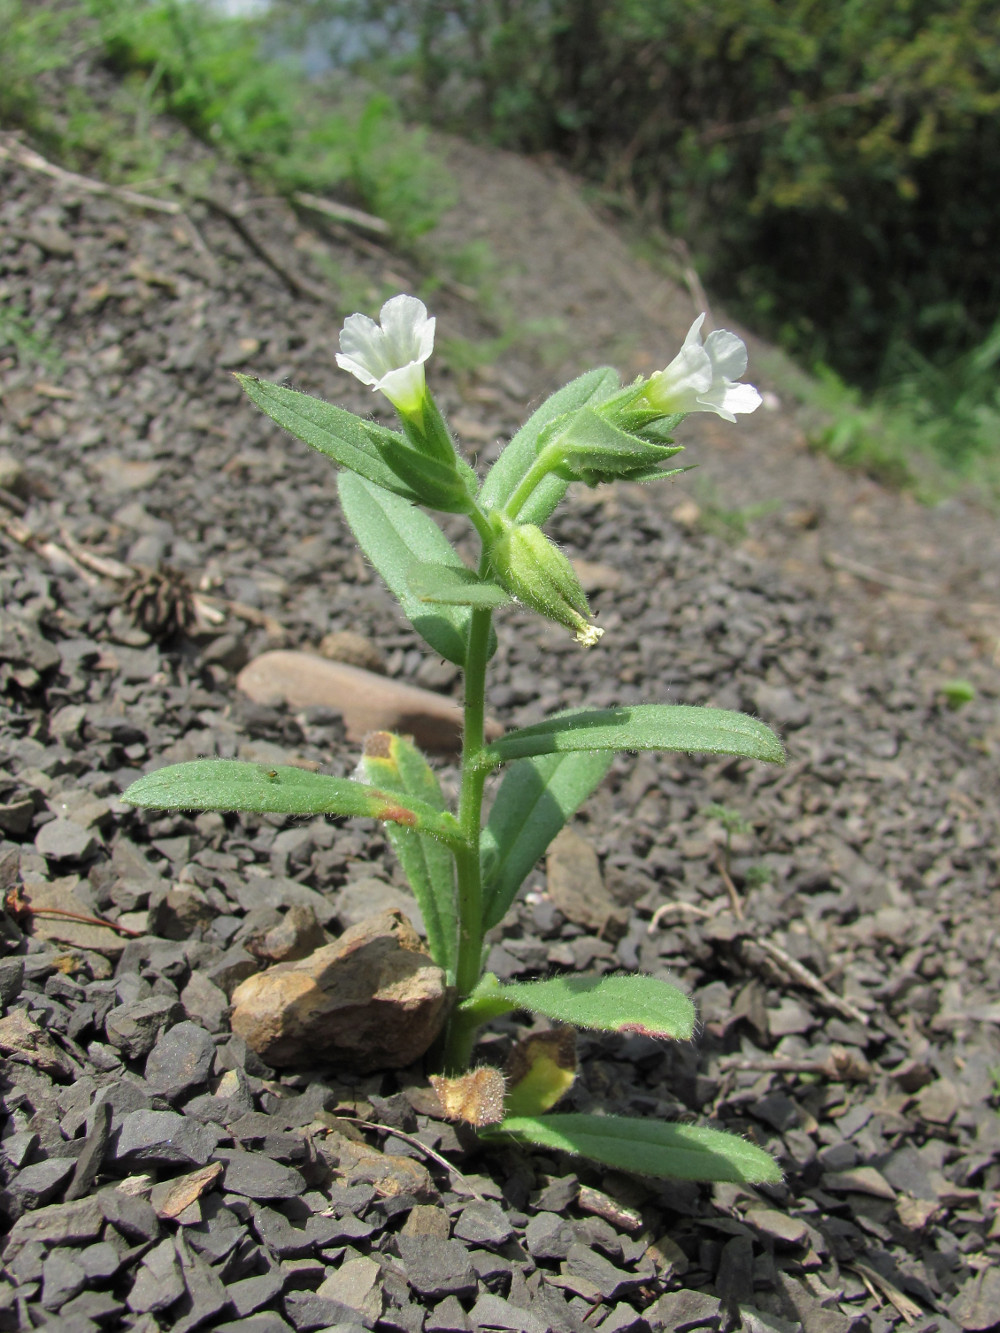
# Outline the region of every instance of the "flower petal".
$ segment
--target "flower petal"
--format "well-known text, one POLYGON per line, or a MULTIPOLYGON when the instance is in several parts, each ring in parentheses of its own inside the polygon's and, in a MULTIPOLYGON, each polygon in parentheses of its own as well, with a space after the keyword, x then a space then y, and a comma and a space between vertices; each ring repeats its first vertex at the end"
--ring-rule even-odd
POLYGON ((705 350, 709 356, 716 374, 730 380, 739 380, 746 371, 748 362, 747 350, 743 341, 735 334, 726 330, 718 330, 709 334, 705 341, 705 350))

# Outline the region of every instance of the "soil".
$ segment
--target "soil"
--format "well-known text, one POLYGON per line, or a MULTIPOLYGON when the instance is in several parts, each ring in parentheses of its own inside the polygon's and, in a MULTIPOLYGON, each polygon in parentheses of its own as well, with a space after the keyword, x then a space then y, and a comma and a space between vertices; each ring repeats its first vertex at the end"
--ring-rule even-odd
MULTIPOLYGON (((269 1070, 228 1030, 227 995, 260 962, 243 948, 295 898, 334 936, 348 924, 349 888, 364 876, 403 886, 375 825, 135 813, 117 798, 138 772, 204 754, 311 763, 347 775, 356 761, 335 712, 252 705, 235 690, 235 672, 266 646, 316 647, 331 630, 365 635, 393 676, 456 694, 454 671, 428 656, 350 542, 325 460, 284 437, 243 398, 229 372, 243 369, 369 412, 373 399, 332 361, 342 316, 422 281, 413 261, 261 197, 233 171, 214 165, 207 202, 166 214, 53 177, 0 160, 0 297, 29 320, 36 343, 1 347, 0 612, 0 888, 9 895, 1 970, 4 1125, 0 1153, 6 1226, 0 1327, 313 1329, 734 1330, 823 1333, 1000 1328, 997 904, 1000 570, 994 517, 967 497, 928 510, 810 452, 786 362, 741 329, 766 406, 737 425, 690 418, 681 435, 699 469, 659 488, 574 489, 549 530, 583 567, 605 638, 590 653, 525 611, 502 616, 490 704, 504 725, 524 725, 561 706, 658 701, 743 708, 774 725, 790 752, 784 770, 672 756, 623 756, 573 825, 593 846, 625 930, 615 941, 555 903, 539 866, 487 965, 504 978, 628 968, 675 977, 700 1007, 699 1041, 671 1048, 643 1038, 581 1040, 582 1069, 564 1107, 713 1122, 768 1145, 787 1173, 780 1188, 702 1187, 606 1173, 584 1162, 481 1144, 433 1115, 421 1069, 357 1079, 338 1069, 269 1070), (135 624, 136 586, 183 612, 193 588, 212 601, 218 622, 165 637, 135 624), (116 923, 120 930, 17 908, 22 900, 116 923), (974 697, 952 709, 942 686, 967 679, 974 697), (716 805, 746 821, 730 842, 716 805)), ((449 141, 459 201, 432 242, 443 250, 487 240, 496 258, 495 299, 544 324, 531 345, 473 369, 444 338, 485 339, 491 330, 454 285, 430 297, 442 344, 430 373, 444 411, 482 466, 546 391, 600 361, 632 375, 667 363, 697 312, 689 292, 632 255, 626 236, 556 167, 449 141)), ((192 142, 175 150, 177 172, 204 175, 211 156, 192 142)), ((497 1024, 478 1056, 502 1055, 515 1025, 497 1024)))

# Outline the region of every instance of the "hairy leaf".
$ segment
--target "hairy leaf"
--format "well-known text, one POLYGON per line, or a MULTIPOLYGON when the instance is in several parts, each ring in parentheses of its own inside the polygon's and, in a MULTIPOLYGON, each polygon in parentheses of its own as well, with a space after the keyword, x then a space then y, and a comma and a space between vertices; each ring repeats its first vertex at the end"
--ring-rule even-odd
POLYGON ((166 767, 143 776, 129 786, 121 799, 133 805, 152 809, 235 811, 292 815, 321 814, 371 817, 420 830, 451 843, 461 842, 457 821, 423 800, 408 798, 404 801, 392 793, 348 779, 322 775, 292 766, 274 767, 236 760, 203 759, 166 767))
MULTIPOLYGON (((480 505, 488 511, 502 508, 513 495, 537 457, 539 437, 544 429, 557 418, 585 406, 601 403, 620 387, 619 376, 611 368, 603 367, 585 373, 553 394, 539 407, 516 433, 495 462, 484 482, 479 495, 480 505)), ((564 495, 568 484, 566 479, 549 474, 533 492, 516 517, 522 523, 544 524, 564 495)))
POLYGON ((470 608, 444 605, 432 606, 416 596, 410 587, 410 573, 417 566, 434 566, 440 569, 456 571, 459 577, 467 567, 434 520, 405 500, 349 472, 342 472, 338 478, 338 488, 345 515, 359 544, 398 600, 404 613, 418 632, 439 655, 459 666, 464 666, 470 616, 470 608))
POLYGON ((508 605, 514 599, 499 585, 480 578, 474 571, 436 564, 417 564, 411 568, 409 579, 410 589, 420 601, 435 604, 493 608, 508 605))
POLYGON ((696 1014, 692 1001, 679 988, 661 979, 639 975, 564 975, 538 981, 499 983, 492 974, 487 974, 461 1007, 482 1015, 483 1020, 513 1010, 521 1009, 578 1027, 688 1041, 693 1035, 696 1014))
POLYGON ((613 751, 577 751, 538 756, 517 761, 507 770, 497 792, 481 840, 483 875, 483 925, 486 930, 498 924, 508 911, 521 884, 561 828, 604 777, 613 760, 613 751))
POLYGON ((523 1143, 585 1157, 611 1167, 640 1175, 700 1181, 745 1184, 779 1184, 783 1173, 769 1153, 737 1136, 704 1127, 589 1114, 557 1113, 536 1117, 511 1117, 487 1132, 490 1139, 507 1133, 523 1143))
POLYGON ((250 398, 279 425, 310 446, 373 483, 409 500, 419 500, 419 494, 390 468, 386 460, 394 447, 408 448, 404 436, 372 422, 364 420, 345 410, 322 400, 275 383, 237 373, 236 378, 250 398))
MULTIPOLYGON (((458 938, 454 859, 449 848, 433 837, 419 830, 394 824, 387 827, 386 834, 400 862, 423 916, 431 957, 447 974, 448 984, 453 984, 458 938)), ((366 738, 360 769, 369 782, 380 788, 407 798, 414 797, 443 813, 445 802, 437 779, 423 755, 409 740, 386 732, 377 732, 366 738)))
POLYGON ((676 705, 634 705, 601 710, 577 709, 557 714, 540 723, 510 733, 481 751, 475 762, 480 767, 491 767, 521 757, 582 750, 604 750, 623 751, 656 750, 733 755, 784 764, 786 754, 776 736, 765 724, 750 716, 726 710, 676 705))

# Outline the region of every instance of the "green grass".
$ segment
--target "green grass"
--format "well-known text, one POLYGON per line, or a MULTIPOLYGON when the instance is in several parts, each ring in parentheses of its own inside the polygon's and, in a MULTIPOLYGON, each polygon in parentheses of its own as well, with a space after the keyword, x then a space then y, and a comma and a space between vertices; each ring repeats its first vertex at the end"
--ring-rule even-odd
POLYGON ((408 245, 431 228, 450 201, 453 188, 445 169, 427 149, 423 132, 406 128, 393 101, 382 93, 338 80, 306 84, 298 67, 263 55, 259 31, 252 20, 222 17, 192 0, 72 0, 43 6, 36 0, 0 0, 0 125, 24 130, 44 150, 64 164, 126 182, 159 177, 170 146, 153 126, 157 116, 171 115, 267 188, 289 196, 300 190, 318 194, 331 190, 387 220, 397 241, 408 245), (70 67, 86 51, 98 55, 123 77, 110 106, 96 105, 83 88, 66 79, 46 95, 44 76, 70 67))
POLYGON ((47 339, 39 335, 21 308, 10 305, 0 305, 0 358, 12 354, 21 366, 34 365, 54 375, 62 374, 63 364, 57 350, 47 339))
POLYGON ((1000 356, 1000 322, 980 345, 945 367, 934 367, 910 349, 897 350, 883 386, 868 396, 847 384, 826 367, 820 367, 813 379, 795 377, 790 390, 815 416, 809 434, 812 445, 845 465, 863 471, 891 485, 912 490, 921 499, 932 504, 963 488, 976 490, 993 507, 1000 503, 1000 381, 996 372, 1000 356))

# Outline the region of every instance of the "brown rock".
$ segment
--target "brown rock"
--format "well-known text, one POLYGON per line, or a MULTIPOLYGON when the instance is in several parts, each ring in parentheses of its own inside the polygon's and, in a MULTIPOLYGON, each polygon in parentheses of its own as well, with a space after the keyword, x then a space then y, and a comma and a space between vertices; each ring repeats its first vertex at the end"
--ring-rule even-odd
POLYGON ((232 1029, 263 1059, 277 1068, 326 1059, 362 1072, 407 1067, 425 1053, 438 1034, 445 1020, 448 996, 442 970, 433 964, 417 934, 400 911, 388 911, 351 927, 335 943, 319 949, 301 961, 284 963, 242 982, 233 993, 232 1029))
POLYGON ((365 636, 353 631, 334 631, 325 635, 318 646, 322 658, 343 663, 381 674, 385 673, 385 662, 382 654, 374 643, 365 636))
MULTIPOLYGON (((461 748, 462 709, 450 698, 341 662, 326 661, 307 652, 276 650, 263 653, 244 667, 237 678, 237 686, 258 704, 280 700, 297 709, 320 704, 342 713, 348 739, 360 743, 369 732, 385 730, 412 736, 419 747, 432 751, 454 753, 461 748)), ((495 739, 502 731, 496 723, 487 724, 487 739, 495 739)))
POLYGON ((617 905, 605 888, 596 853, 590 844, 568 826, 560 832, 549 848, 546 861, 548 895, 569 921, 581 925, 614 942, 623 936, 628 926, 628 914, 617 905))
POLYGON ((429 1204, 417 1204, 409 1212, 400 1234, 408 1236, 430 1236, 448 1241, 451 1235, 448 1215, 442 1207, 429 1204))

